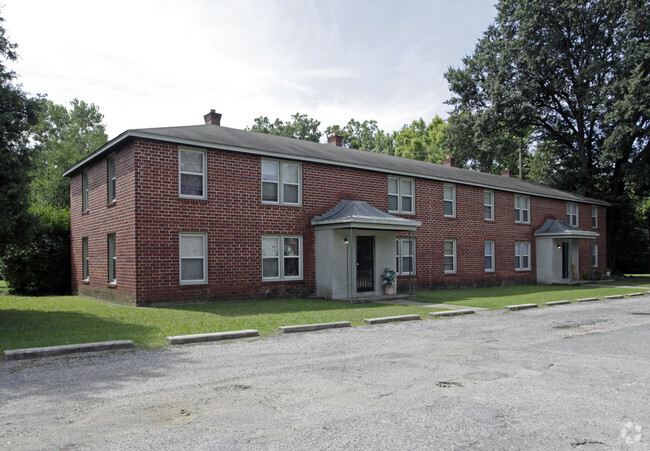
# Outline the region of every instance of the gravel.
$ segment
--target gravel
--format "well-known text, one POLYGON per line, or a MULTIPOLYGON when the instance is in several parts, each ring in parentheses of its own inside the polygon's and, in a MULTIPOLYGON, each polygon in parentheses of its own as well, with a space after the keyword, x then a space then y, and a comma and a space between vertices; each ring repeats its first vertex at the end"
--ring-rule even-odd
POLYGON ((26 361, 0 361, 0 395, 4 405, 0 412, 0 447, 15 449, 159 449, 440 449, 650 449, 650 296, 514 312, 494 311, 448 319, 414 321, 212 343, 169 347, 157 350, 117 351, 44 358, 26 361))

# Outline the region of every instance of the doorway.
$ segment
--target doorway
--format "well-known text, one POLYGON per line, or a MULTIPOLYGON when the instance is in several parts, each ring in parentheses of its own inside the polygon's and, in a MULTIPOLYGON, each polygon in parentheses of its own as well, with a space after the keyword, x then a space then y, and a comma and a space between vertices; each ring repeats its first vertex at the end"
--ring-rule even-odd
POLYGON ((563 241, 561 245, 562 259, 562 279, 566 280, 571 279, 572 272, 571 271, 570 245, 569 241, 563 241))
POLYGON ((357 292, 365 292, 374 291, 374 237, 370 236, 357 236, 357 271, 356 275, 357 283, 357 292))

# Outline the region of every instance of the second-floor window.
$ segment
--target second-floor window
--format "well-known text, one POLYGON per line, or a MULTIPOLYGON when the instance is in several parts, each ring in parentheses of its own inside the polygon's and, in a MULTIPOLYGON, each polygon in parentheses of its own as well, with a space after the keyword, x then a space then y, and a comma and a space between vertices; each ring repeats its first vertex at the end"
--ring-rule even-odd
POLYGON ((567 222, 569 225, 576 226, 576 228, 579 224, 578 219, 578 205, 575 203, 569 203, 571 202, 567 203, 567 222))
POLYGON ((81 175, 82 179, 82 211, 84 212, 88 211, 89 207, 88 208, 89 190, 88 173, 87 171, 83 171, 81 175))
POLYGON ((444 217, 456 217, 456 185, 452 184, 444 184, 443 189, 444 217))
POLYGON ((284 162, 267 160, 262 160, 261 166, 262 178, 262 202, 267 203, 291 205, 300 205, 301 201, 301 166, 297 163, 284 162))
POLYGON ((529 196, 521 195, 516 194, 514 198, 515 210, 515 222, 520 223, 530 223, 530 200, 529 196))
POLYGON ((207 192, 207 168, 206 159, 207 155, 205 151, 200 151, 184 149, 179 149, 179 197, 199 199, 205 199, 207 192))
POLYGON ((108 189, 108 203, 116 201, 116 174, 115 159, 115 155, 108 156, 108 177, 107 181, 108 189))
POLYGON ((484 190, 484 219, 490 221, 494 221, 494 192, 490 190, 484 190))
POLYGON ((592 228, 598 228, 598 208, 596 205, 592 205, 592 228))
POLYGON ((388 177, 388 208, 389 212, 403 213, 410 214, 414 213, 414 180, 410 179, 394 177, 388 177))

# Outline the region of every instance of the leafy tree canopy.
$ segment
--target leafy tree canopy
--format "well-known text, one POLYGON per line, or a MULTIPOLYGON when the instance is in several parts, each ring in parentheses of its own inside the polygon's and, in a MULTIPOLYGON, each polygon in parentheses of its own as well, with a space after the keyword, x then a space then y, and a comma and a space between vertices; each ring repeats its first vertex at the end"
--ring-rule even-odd
POLYGON ((422 118, 415 120, 409 125, 404 125, 400 131, 395 132, 394 136, 395 142, 395 155, 408 158, 436 163, 440 164, 448 153, 446 133, 447 123, 436 115, 428 125, 422 118))
POLYGON ((394 154, 394 143, 393 138, 390 134, 379 128, 375 120, 365 120, 361 122, 351 118, 343 128, 338 125, 328 126, 325 133, 328 137, 334 134, 342 135, 344 147, 357 149, 380 153, 394 154))
POLYGON ((40 114, 40 121, 32 130, 32 139, 35 144, 34 166, 31 173, 32 177, 31 188, 31 200, 33 204, 42 205, 50 205, 60 207, 69 207, 69 179, 61 176, 64 171, 78 161, 106 143, 105 125, 101 123, 103 116, 95 105, 75 99, 70 102, 70 109, 47 100, 40 114))
POLYGON ((254 125, 250 127, 246 127, 246 130, 257 132, 282 136, 309 141, 318 142, 323 134, 317 129, 320 125, 320 121, 310 118, 305 114, 296 113, 291 116, 291 121, 284 122, 277 117, 272 123, 267 116, 260 116, 254 120, 254 125))

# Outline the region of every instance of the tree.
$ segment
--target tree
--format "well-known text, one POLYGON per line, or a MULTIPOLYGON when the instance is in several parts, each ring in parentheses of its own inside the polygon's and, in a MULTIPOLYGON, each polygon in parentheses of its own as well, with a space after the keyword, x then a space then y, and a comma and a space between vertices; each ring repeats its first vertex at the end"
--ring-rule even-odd
POLYGON ((257 132, 282 136, 309 141, 318 142, 323 134, 317 129, 320 125, 320 121, 310 118, 305 114, 296 113, 291 116, 292 121, 284 122, 277 117, 273 123, 265 115, 254 119, 254 124, 250 127, 246 127, 246 130, 257 132))
POLYGON ((103 116, 95 105, 75 99, 70 102, 70 110, 47 99, 40 114, 40 121, 32 130, 32 139, 35 144, 34 165, 31 173, 32 177, 31 186, 31 203, 37 205, 49 205, 65 208, 69 207, 69 179, 62 176, 63 172, 75 163, 99 148, 107 141, 105 126, 101 123, 103 116))
POLYGON ((31 218, 28 212, 28 191, 30 159, 33 151, 28 142, 28 131, 37 121, 41 101, 41 97, 31 97, 23 91, 21 86, 15 83, 16 74, 6 67, 7 62, 17 59, 16 45, 7 39, 3 25, 4 19, 0 16, 0 212, 0 254, 9 243, 25 239, 24 233, 31 225, 31 218))
POLYGON ((348 122, 343 128, 338 125, 334 125, 327 127, 325 134, 328 136, 335 134, 342 135, 344 147, 375 152, 379 153, 394 154, 394 143, 393 138, 390 134, 379 128, 375 120, 366 120, 359 122, 352 118, 348 122))
POLYGON ((524 141, 535 143, 555 163, 551 180, 561 180, 565 188, 581 194, 605 198, 615 203, 608 225, 610 257, 616 252, 617 229, 626 225, 619 221, 631 195, 642 197, 650 191, 650 148, 650 3, 643 0, 595 0, 587 2, 572 0, 501 0, 497 5, 498 13, 494 24, 487 29, 472 55, 464 58, 461 69, 450 68, 445 75, 454 95, 449 102, 454 107, 450 121, 450 135, 454 148, 464 139, 482 167, 492 167, 513 159, 511 154, 517 146, 509 144, 524 141))
POLYGON ((449 152, 446 143, 447 139, 446 134, 447 123, 442 119, 436 115, 428 125, 422 118, 415 120, 409 125, 404 125, 401 130, 394 133, 395 145, 395 155, 398 156, 440 164, 449 152))

